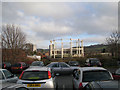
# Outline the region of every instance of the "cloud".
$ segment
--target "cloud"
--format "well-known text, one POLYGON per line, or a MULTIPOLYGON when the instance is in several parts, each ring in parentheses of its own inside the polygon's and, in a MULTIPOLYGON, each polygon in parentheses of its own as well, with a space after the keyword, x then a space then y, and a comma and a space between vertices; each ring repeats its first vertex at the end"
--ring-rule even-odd
POLYGON ((47 49, 49 40, 52 40, 56 38, 72 37, 77 38, 82 38, 85 40, 86 44, 93 43, 101 43, 105 41, 103 39, 117 27, 118 18, 117 9, 117 3, 108 3, 110 2, 104 3, 94 3, 90 2, 84 3, 81 2, 77 3, 73 2, 75 3, 53 3, 55 2, 47 3, 28 3, 30 2, 24 3, 15 3, 4 2, 2 7, 3 23, 17 24, 20 25, 21 29, 25 32, 27 36, 27 40, 30 42, 37 44, 38 47, 46 47, 47 49), (85 36, 83 35, 86 34, 85 36), (95 36, 97 37, 92 37, 95 36))

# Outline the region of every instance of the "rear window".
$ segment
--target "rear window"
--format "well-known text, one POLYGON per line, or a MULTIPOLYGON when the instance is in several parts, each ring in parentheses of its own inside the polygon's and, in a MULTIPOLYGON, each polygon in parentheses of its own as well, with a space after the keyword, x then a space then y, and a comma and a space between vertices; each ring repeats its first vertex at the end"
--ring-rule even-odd
POLYGON ((11 65, 14 67, 21 67, 21 64, 17 63, 18 64, 11 65))
POLYGON ((97 81, 110 80, 112 79, 111 75, 109 74, 110 73, 104 70, 99 70, 97 71, 84 71, 83 74, 83 82, 86 82, 97 81))
POLYGON ((34 62, 30 65, 35 66, 43 66, 43 62, 34 62))
POLYGON ((30 81, 40 80, 49 79, 48 76, 48 72, 46 71, 25 71, 22 76, 21 79, 24 80, 32 80, 30 81))

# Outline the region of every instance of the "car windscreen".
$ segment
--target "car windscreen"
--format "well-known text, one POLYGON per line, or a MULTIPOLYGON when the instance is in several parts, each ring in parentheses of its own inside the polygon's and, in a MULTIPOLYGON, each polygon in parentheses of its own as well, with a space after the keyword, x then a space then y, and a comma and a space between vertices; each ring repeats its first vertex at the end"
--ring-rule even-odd
POLYGON ((30 65, 33 66, 43 66, 43 63, 41 62, 34 62, 30 65))
POLYGON ((12 65, 12 67, 21 67, 21 64, 17 63, 17 64, 12 65))
POLYGON ((112 78, 109 72, 105 70, 95 70, 93 71, 84 71, 83 74, 83 82, 85 82, 98 81, 109 80, 113 79, 112 78))
POLYGON ((21 79, 24 80, 28 80, 33 81, 40 80, 49 79, 48 76, 48 72, 46 71, 25 71, 22 76, 21 79))

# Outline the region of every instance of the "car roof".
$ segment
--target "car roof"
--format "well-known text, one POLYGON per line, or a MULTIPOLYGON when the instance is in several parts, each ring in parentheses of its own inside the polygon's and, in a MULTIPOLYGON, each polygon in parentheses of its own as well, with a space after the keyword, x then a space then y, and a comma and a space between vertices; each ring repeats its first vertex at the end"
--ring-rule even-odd
POLYGON ((23 71, 30 71, 34 70, 45 71, 50 71, 50 68, 48 67, 43 67, 37 66, 34 66, 30 67, 27 69, 23 71))
POLYGON ((101 67, 79 67, 80 70, 85 71, 98 70, 107 70, 105 68, 101 67))

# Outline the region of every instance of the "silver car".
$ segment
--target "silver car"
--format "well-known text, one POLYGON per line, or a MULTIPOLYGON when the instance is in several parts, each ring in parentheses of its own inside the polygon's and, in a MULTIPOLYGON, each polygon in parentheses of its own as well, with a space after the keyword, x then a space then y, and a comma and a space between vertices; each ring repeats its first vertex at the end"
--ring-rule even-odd
POLYGON ((18 79, 18 77, 14 75, 9 71, 6 69, 0 69, 0 82, 5 83, 7 82, 16 83, 18 79))
POLYGON ((52 73, 50 68, 46 67, 40 67, 34 66, 36 67, 31 67, 23 71, 20 76, 18 82, 17 80, 17 84, 25 84, 23 85, 27 88, 39 88, 43 89, 44 88, 48 88, 55 89, 56 87, 55 79, 54 74, 55 73, 52 73))
POLYGON ((112 74, 108 71, 105 69, 101 67, 82 67, 84 68, 80 68, 74 72, 73 77, 74 77, 73 80, 73 86, 75 89, 79 89, 84 87, 88 82, 95 81, 111 80, 113 80, 112 74))

